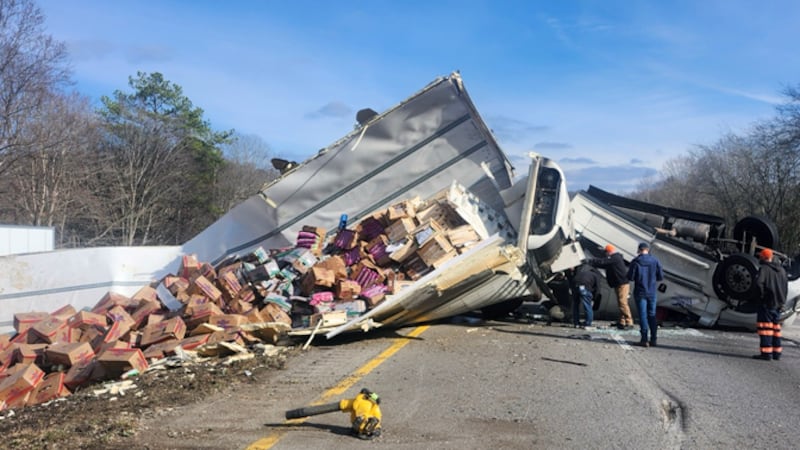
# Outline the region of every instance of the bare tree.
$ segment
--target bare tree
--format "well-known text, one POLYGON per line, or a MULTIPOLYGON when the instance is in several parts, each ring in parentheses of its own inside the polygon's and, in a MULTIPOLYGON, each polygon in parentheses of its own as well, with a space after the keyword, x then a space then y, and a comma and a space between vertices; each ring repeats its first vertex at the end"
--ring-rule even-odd
POLYGON ((271 150, 265 141, 256 135, 234 135, 233 141, 222 147, 225 162, 215 190, 215 204, 223 214, 242 201, 257 193, 265 183, 275 179, 279 173, 272 166, 270 161, 273 156, 271 150))
POLYGON ((2 181, 6 195, 3 196, 4 209, 13 213, 15 223, 43 226, 63 225, 75 208, 79 208, 83 197, 80 187, 89 173, 86 161, 89 151, 96 143, 96 128, 87 100, 75 94, 69 96, 52 95, 42 103, 40 117, 26 125, 24 140, 35 144, 19 147, 17 163, 8 169, 2 181))
POLYGON ((25 133, 25 128, 33 118, 40 114, 40 109, 51 93, 69 80, 69 72, 66 62, 67 55, 64 44, 55 40, 44 32, 44 16, 32 0, 0 0, 0 173, 4 172, 19 157, 18 148, 31 146, 36 133, 25 133))
POLYGON ((660 199, 665 205, 706 212, 723 216, 728 224, 734 224, 737 220, 749 215, 763 215, 772 219, 778 227, 783 251, 794 253, 800 250, 800 229, 796 226, 800 219, 800 151, 800 91, 796 88, 788 88, 785 92, 789 100, 779 108, 777 117, 754 125, 747 134, 739 135, 731 133, 724 136, 711 145, 698 147, 685 159, 674 160, 660 183, 642 186, 637 194, 639 198, 660 199))

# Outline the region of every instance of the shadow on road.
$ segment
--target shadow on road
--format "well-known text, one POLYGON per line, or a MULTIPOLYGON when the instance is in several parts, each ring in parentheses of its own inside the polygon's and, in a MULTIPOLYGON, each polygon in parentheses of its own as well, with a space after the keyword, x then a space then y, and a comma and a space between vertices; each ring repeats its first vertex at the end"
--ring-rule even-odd
MULTIPOLYGON (((579 335, 570 335, 566 336, 558 334, 530 331, 517 331, 495 328, 495 331, 502 333, 517 334, 522 334, 562 339, 579 339, 601 344, 618 343, 616 340, 608 337, 602 337, 592 336, 590 332, 583 333, 579 335)), ((651 348, 647 351, 656 352, 662 349, 690 352, 694 353, 745 359, 750 360, 751 354, 744 355, 735 353, 711 351, 694 348, 683 347, 672 345, 666 345, 659 343, 657 347, 651 348)), ((637 346, 638 339, 631 341, 624 339, 628 345, 637 346)))
POLYGON ((289 431, 293 429, 313 428, 331 432, 332 434, 341 435, 351 435, 351 428, 342 426, 318 423, 310 422, 304 422, 302 423, 266 423, 264 426, 278 430, 289 431))

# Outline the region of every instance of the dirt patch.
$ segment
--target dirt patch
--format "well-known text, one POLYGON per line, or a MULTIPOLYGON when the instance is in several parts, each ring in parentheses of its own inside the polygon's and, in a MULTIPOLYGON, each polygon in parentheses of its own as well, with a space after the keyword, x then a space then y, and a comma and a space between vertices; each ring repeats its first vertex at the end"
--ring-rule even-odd
POLYGON ((86 387, 65 398, 44 404, 0 412, 0 447, 19 449, 59 449, 68 448, 97 449, 124 448, 129 449, 148 448, 135 445, 135 438, 140 429, 140 421, 169 409, 201 401, 210 395, 232 389, 243 384, 261 382, 275 371, 283 369, 287 360, 300 352, 296 347, 284 347, 278 355, 262 356, 225 365, 218 359, 172 367, 167 369, 147 372, 131 379, 136 386, 115 394, 110 393, 94 394, 110 384, 97 384, 86 387))

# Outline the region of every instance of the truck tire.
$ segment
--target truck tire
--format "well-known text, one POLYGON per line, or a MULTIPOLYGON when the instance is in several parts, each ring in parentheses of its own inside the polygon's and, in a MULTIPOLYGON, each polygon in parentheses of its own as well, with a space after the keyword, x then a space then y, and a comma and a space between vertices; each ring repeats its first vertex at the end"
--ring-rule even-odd
POLYGON ((744 241, 745 244, 749 244, 751 238, 756 237, 757 245, 775 250, 779 243, 779 235, 776 224, 767 217, 758 215, 744 217, 735 224, 733 231, 733 238, 738 241, 744 241))
POLYGON ((720 299, 725 300, 731 299, 748 302, 757 300, 758 292, 756 281, 759 268, 758 260, 750 254, 742 253, 738 253, 729 256, 722 260, 718 265, 713 275, 714 289, 720 299))

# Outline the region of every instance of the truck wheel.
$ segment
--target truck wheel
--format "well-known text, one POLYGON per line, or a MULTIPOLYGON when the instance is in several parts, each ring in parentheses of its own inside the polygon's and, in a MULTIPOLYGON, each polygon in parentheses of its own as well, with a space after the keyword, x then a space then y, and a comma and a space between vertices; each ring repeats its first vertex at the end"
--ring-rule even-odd
POLYGON ((764 216, 755 215, 743 218, 736 223, 733 230, 733 238, 738 241, 745 241, 745 244, 749 244, 751 238, 755 237, 759 246, 775 249, 779 244, 779 235, 777 227, 773 221, 764 216))
POLYGON ((523 302, 523 298, 517 298, 490 305, 481 309, 481 312, 484 319, 490 320, 504 318, 521 306, 523 302))
POLYGON ((715 292, 720 298, 725 300, 729 298, 741 301, 752 301, 757 300, 758 290, 756 282, 759 266, 757 259, 751 255, 744 253, 738 253, 729 256, 722 260, 718 265, 713 276, 714 288, 715 292))

